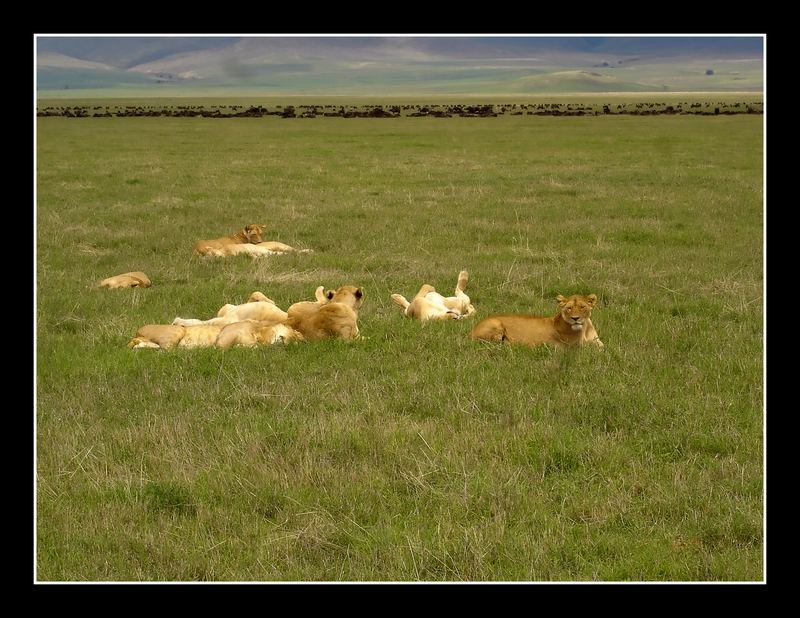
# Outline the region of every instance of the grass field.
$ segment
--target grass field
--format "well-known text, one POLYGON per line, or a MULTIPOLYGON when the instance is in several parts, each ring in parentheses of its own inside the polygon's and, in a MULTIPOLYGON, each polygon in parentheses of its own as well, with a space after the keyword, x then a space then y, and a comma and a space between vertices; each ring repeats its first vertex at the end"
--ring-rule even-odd
POLYGON ((763 581, 763 116, 724 117, 450 118, 353 119, 43 118, 37 119, 36 406, 36 577, 38 581, 763 581), (312 297, 315 287, 349 284, 362 286, 367 296, 358 321, 365 339, 351 343, 327 341, 257 349, 132 351, 125 345, 141 324, 170 322, 175 316, 204 318, 260 289, 282 307, 312 297), (601 299, 593 317, 606 350, 528 349, 477 343, 467 337, 476 320, 497 312, 556 313, 555 295, 594 292, 601 299), (478 313, 468 320, 423 324, 404 319, 389 294, 413 295, 424 281, 450 294, 462 267, 471 273, 467 290, 478 313), (193 241, 230 233, 251 222, 269 224, 265 238, 314 249, 313 254, 206 260, 191 255, 193 241), (144 290, 98 290, 96 281, 128 270, 144 270, 154 285, 144 290))

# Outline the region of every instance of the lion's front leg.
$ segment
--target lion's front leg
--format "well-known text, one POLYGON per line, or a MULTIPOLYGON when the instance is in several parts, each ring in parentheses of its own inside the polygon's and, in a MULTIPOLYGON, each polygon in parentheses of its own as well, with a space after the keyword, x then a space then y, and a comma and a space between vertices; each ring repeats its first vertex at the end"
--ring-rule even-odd
POLYGON ((600 339, 598 334, 590 319, 587 318, 584 327, 584 338, 583 343, 585 344, 594 345, 601 349, 605 346, 600 339))

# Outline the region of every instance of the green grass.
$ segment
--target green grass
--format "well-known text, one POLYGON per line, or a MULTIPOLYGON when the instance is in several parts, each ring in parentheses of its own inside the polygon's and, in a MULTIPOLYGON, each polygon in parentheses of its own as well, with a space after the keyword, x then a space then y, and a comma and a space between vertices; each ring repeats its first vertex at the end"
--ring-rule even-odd
POLYGON ((763 117, 578 118, 210 119, 37 119, 36 563, 38 581, 114 580, 159 581, 761 581, 763 577, 763 117), (176 316, 210 318, 220 306, 261 290, 283 307, 348 282, 364 287, 366 297, 359 322, 364 341, 329 341, 259 349, 132 351, 125 344, 143 323, 168 323, 176 316), (572 351, 505 347, 472 342, 467 335, 475 321, 494 312, 555 313, 555 294, 597 293, 594 321, 607 348, 572 351), (450 293, 462 267, 471 272, 467 291, 478 311, 469 321, 421 324, 404 319, 389 295, 412 295, 424 281, 450 293), (251 221, 270 225, 266 238, 316 250, 313 254, 208 261, 191 255, 193 241, 233 232, 251 221), (154 283, 144 290, 98 290, 96 281, 129 270, 144 270, 154 283))

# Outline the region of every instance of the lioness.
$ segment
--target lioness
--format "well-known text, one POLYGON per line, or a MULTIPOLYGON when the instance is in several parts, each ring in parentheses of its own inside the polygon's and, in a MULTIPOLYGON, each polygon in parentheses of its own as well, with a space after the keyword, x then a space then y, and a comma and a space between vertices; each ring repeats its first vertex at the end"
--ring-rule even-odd
POLYGON ((350 285, 346 285, 337 289, 324 292, 318 287, 316 293, 318 302, 306 302, 296 303, 289 308, 286 325, 300 332, 306 340, 315 340, 333 336, 348 339, 355 339, 360 335, 357 323, 358 313, 363 301, 363 292, 360 288, 350 285))
POLYGON ((284 322, 289 315, 277 306, 274 302, 258 290, 250 294, 247 302, 239 305, 227 304, 219 309, 216 317, 205 320, 195 319, 186 319, 177 317, 173 320, 172 325, 192 326, 205 324, 218 325, 223 325, 246 320, 252 320, 276 323, 284 322))
POLYGON ((500 315, 487 317, 479 322, 472 330, 470 336, 475 339, 532 345, 546 343, 560 345, 579 345, 592 344, 602 348, 603 345, 590 319, 591 312, 597 301, 595 293, 587 296, 573 295, 568 298, 561 295, 556 296, 560 309, 554 317, 538 317, 527 315, 500 315))
POLYGON ((424 284, 410 303, 406 298, 399 294, 392 294, 391 297, 393 301, 404 309, 404 314, 409 317, 421 320, 459 319, 471 315, 475 310, 468 297, 465 293, 468 277, 468 271, 460 271, 454 296, 444 297, 436 291, 432 285, 424 284))
POLYGON ((122 288, 147 287, 151 286, 151 281, 146 274, 140 271, 134 271, 121 274, 116 276, 110 277, 100 281, 99 286, 103 287, 107 287, 111 289, 122 288))
POLYGON ((249 224, 239 231, 232 235, 209 240, 201 240, 196 242, 193 248, 194 254, 204 256, 219 256, 232 255, 231 251, 234 251, 236 246, 246 244, 255 244, 263 242, 261 234, 265 230, 266 226, 257 224, 249 224))
POLYGON ((128 347, 135 349, 149 348, 162 349, 166 350, 176 346, 185 347, 210 347, 214 345, 218 336, 224 325, 197 325, 191 326, 156 324, 150 324, 140 328, 128 344, 128 347))
POLYGON ((246 320, 225 325, 220 332, 215 343, 216 347, 226 349, 236 345, 247 347, 252 347, 297 341, 303 341, 304 337, 301 333, 286 325, 250 320, 246 320))
POLYGON ((240 244, 229 247, 228 252, 224 255, 232 255, 247 254, 253 257, 284 254, 287 253, 311 253, 312 249, 297 249, 289 245, 275 241, 264 241, 256 244, 240 244))

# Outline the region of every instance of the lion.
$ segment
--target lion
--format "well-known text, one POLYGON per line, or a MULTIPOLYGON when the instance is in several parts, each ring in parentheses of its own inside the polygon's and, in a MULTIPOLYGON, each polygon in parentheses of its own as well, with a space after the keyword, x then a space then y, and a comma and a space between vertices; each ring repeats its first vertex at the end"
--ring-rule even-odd
POLYGON ((262 232, 266 229, 266 225, 254 224, 248 224, 242 229, 232 235, 209 240, 200 240, 196 242, 193 248, 193 253, 197 255, 215 257, 231 255, 237 246, 248 244, 257 244, 262 242, 262 232))
POLYGON ((573 295, 567 298, 559 294, 556 298, 560 309, 553 317, 539 317, 527 315, 499 315, 487 317, 474 326, 470 334, 472 338, 481 340, 524 344, 528 345, 551 344, 567 346, 591 344, 603 349, 603 344, 590 318, 592 310, 597 302, 596 294, 582 295, 573 295))
POLYGON ((172 325, 193 326, 206 324, 217 325, 223 325, 246 320, 253 320, 263 322, 279 323, 283 322, 288 318, 288 314, 282 310, 269 298, 259 291, 254 291, 249 297, 246 303, 237 305, 227 304, 219 309, 216 317, 205 320, 176 317, 173 321, 172 325))
POLYGON ((285 324, 301 333, 306 340, 316 340, 328 337, 339 337, 345 339, 355 339, 359 337, 359 331, 357 323, 358 312, 363 302, 364 293, 361 288, 351 285, 346 285, 334 290, 329 290, 325 293, 322 286, 318 287, 315 293, 317 301, 296 303, 288 309, 288 318, 285 324))
POLYGON ((147 275, 140 271, 132 271, 104 279, 97 284, 101 287, 107 287, 111 289, 143 287, 151 287, 151 281, 147 275))
POLYGON ((438 293, 432 285, 424 283, 410 303, 403 295, 393 293, 391 297, 394 302, 404 309, 404 315, 421 321, 448 319, 458 319, 470 316, 474 313, 475 309, 465 291, 468 279, 468 272, 464 269, 459 274, 454 296, 445 297, 438 293))
POLYGON ((147 348, 167 350, 176 346, 189 348, 200 347, 210 347, 214 346, 218 336, 224 325, 195 325, 191 326, 158 324, 149 324, 140 328, 128 344, 131 349, 143 349, 147 348))
POLYGON ((314 252, 310 249, 298 249, 286 244, 276 241, 265 241, 254 244, 239 244, 229 247, 228 252, 224 255, 234 255, 247 254, 254 258, 262 256, 276 255, 280 255, 288 253, 309 253, 314 252))
POLYGON ((216 348, 227 349, 234 346, 252 347, 297 341, 304 341, 303 335, 285 324, 264 322, 252 320, 246 320, 225 325, 220 332, 215 342, 216 348))

